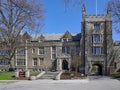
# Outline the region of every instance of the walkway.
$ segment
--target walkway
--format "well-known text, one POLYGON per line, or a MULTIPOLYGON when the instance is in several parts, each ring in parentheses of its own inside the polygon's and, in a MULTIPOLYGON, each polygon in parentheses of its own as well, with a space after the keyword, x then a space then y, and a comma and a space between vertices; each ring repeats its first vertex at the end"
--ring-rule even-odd
POLYGON ((12 83, 0 83, 0 90, 120 90, 120 81, 116 80, 117 79, 112 79, 107 77, 103 77, 105 78, 90 80, 91 79, 75 80, 41 80, 25 81, 20 81, 12 83))

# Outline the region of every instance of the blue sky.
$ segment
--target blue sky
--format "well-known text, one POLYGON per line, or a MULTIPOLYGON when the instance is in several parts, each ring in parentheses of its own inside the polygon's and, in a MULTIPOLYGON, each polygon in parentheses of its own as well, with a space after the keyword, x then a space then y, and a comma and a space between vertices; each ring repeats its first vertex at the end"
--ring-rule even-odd
MULTIPOLYGON (((63 33, 67 30, 71 33, 77 33, 81 32, 81 20, 82 18, 81 13, 82 15, 81 10, 81 6, 79 5, 74 5, 76 6, 72 5, 67 7, 65 7, 65 2, 64 4, 63 0, 41 0, 43 4, 46 11, 44 14, 45 14, 44 25, 44 26, 41 31, 41 33, 45 34, 45 33, 49 34, 47 33, 63 33)), ((96 14, 96 0, 86 0, 85 2, 86 10, 87 14, 96 14)), ((106 14, 106 9, 105 11, 107 4, 108 0, 98 0, 98 14, 106 14)), ((113 39, 114 41, 119 40, 120 40, 120 34, 118 34, 114 29, 113 31, 113 39)))

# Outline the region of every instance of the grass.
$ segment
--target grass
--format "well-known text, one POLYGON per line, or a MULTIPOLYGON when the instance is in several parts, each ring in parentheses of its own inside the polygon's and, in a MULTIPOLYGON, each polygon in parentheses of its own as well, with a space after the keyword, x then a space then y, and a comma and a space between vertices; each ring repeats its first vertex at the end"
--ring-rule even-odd
POLYGON ((35 71, 30 71, 30 76, 35 76, 39 74, 41 72, 35 71))
MULTIPOLYGON (((15 76, 15 72, 0 72, 0 80, 9 80, 15 76)), ((39 74, 41 72, 35 71, 30 71, 30 76, 35 76, 39 74)))
POLYGON ((0 80, 8 80, 12 78, 14 75, 15 77, 15 72, 0 72, 0 80))

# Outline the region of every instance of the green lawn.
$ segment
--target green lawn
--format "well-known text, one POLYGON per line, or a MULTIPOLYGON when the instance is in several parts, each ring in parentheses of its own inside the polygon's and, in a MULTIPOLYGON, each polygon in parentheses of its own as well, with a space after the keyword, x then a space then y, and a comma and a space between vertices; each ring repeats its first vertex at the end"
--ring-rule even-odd
POLYGON ((15 72, 0 72, 0 80, 8 80, 12 78, 14 75, 15 77, 15 72))
MULTIPOLYGON (((14 75, 15 77, 15 72, 0 72, 0 80, 10 80, 14 75)), ((37 72, 30 71, 30 76, 35 76, 39 74, 40 72, 35 71, 37 72)))
POLYGON ((35 76, 41 73, 37 71, 30 71, 30 76, 35 76))

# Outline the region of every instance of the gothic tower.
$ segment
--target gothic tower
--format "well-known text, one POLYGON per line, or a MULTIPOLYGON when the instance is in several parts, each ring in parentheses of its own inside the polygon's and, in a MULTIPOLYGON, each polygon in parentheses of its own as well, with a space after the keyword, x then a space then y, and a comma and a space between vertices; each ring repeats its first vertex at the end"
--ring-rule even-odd
POLYGON ((107 75, 108 73, 108 71, 107 64, 109 60, 109 56, 111 52, 112 46, 112 27, 111 14, 111 10, 110 5, 108 5, 107 12, 107 14, 105 15, 88 15, 86 14, 86 10, 85 5, 83 5, 82 10, 82 27, 81 34, 82 32, 81 43, 80 41, 81 45, 81 57, 82 63, 81 72, 85 74, 92 74, 93 71, 100 75, 107 75), (95 66, 95 70, 94 68, 95 66))

